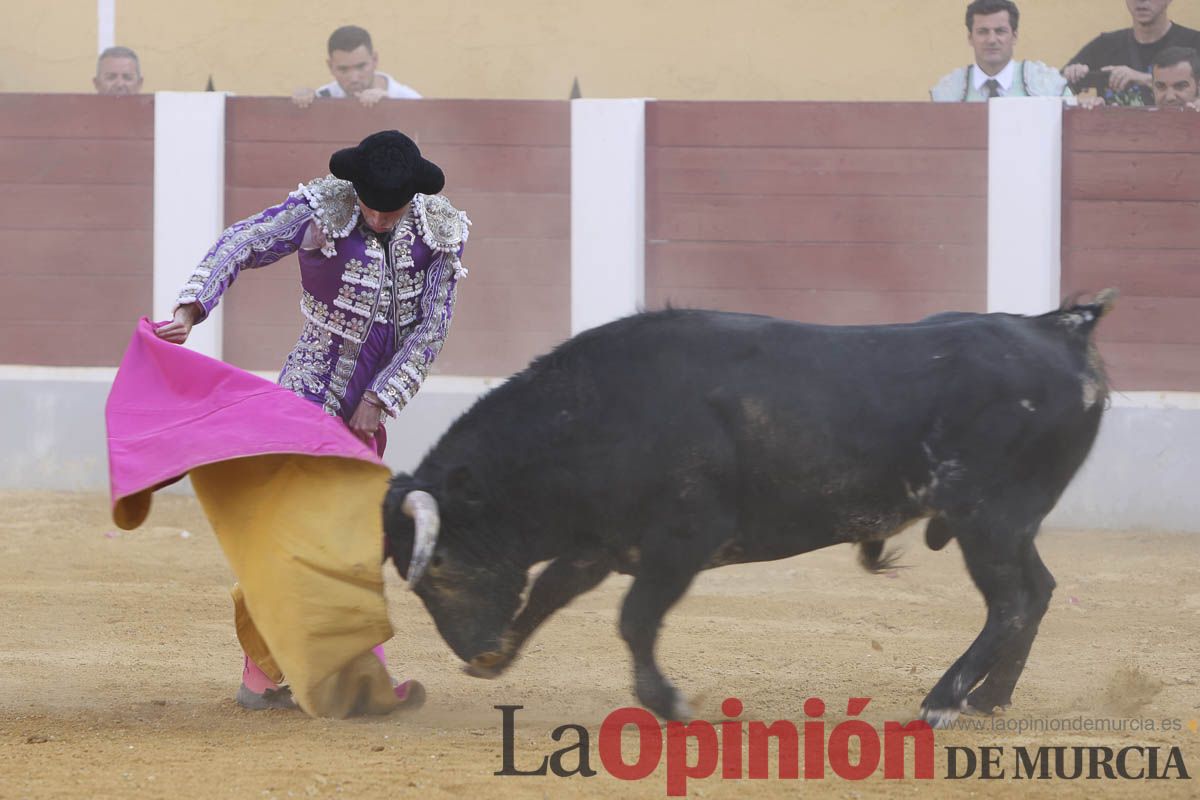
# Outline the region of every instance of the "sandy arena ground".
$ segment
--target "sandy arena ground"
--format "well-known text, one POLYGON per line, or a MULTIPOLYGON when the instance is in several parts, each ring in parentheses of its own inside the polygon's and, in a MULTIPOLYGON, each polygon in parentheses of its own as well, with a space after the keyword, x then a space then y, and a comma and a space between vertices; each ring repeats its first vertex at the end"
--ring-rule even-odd
MULTIPOLYGON (((637 784, 606 775, 595 751, 600 722, 613 709, 630 704, 627 654, 615 630, 616 607, 630 579, 615 576, 551 620, 512 671, 494 683, 468 678, 389 566, 389 603, 398 635, 386 645, 393 671, 426 682, 431 702, 416 714, 340 722, 310 719, 298 712, 245 712, 232 701, 241 666, 227 591, 231 576, 195 500, 180 496, 159 497, 146 527, 117 534, 102 495, 8 492, 0 502, 0 797, 236 798, 315 797, 664 797, 665 769, 637 784), (548 731, 564 723, 580 723, 591 731, 594 778, 494 777, 501 764, 501 719, 496 704, 519 704, 517 762, 526 769, 555 748, 548 731)), ((938 732, 935 781, 724 781, 717 778, 689 783, 694 797, 827 795, 849 798, 879 796, 1200 796, 1200 733, 1190 728, 1200 716, 1200 582, 1200 536, 1050 530, 1042 535, 1039 549, 1060 583, 1008 720, 1033 717, 1180 720, 1173 732, 1031 733, 962 730, 938 732), (945 745, 1179 745, 1193 781, 946 781, 945 745)), ((862 573, 850 548, 836 548, 776 563, 731 567, 704 574, 667 620, 659 660, 703 715, 718 720, 721 699, 737 695, 747 706, 742 719, 805 721, 803 701, 815 695, 830 704, 829 728, 843 718, 847 696, 873 697, 863 717, 874 723, 909 719, 926 691, 979 631, 984 609, 953 544, 940 554, 927 551, 915 530, 898 537, 908 568, 886 577, 862 573)))

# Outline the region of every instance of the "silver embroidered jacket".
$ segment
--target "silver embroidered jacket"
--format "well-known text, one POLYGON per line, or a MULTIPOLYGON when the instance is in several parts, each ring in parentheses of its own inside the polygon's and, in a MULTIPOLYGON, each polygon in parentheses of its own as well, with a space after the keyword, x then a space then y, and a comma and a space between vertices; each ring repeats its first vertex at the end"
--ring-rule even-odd
POLYGON ((441 195, 415 195, 411 210, 394 231, 385 250, 375 235, 359 222, 358 200, 351 183, 328 176, 301 185, 284 202, 227 228, 193 273, 177 297, 177 304, 200 303, 206 317, 242 269, 262 267, 298 251, 302 285, 301 310, 306 321, 300 339, 286 361, 279 383, 301 395, 320 400, 327 412, 348 417, 366 387, 376 392, 390 410, 399 410, 416 393, 443 344, 452 317, 457 281, 467 273, 460 260, 470 220, 441 195), (393 323, 393 355, 354 397, 347 397, 348 384, 358 365, 360 352, 376 321, 393 323))

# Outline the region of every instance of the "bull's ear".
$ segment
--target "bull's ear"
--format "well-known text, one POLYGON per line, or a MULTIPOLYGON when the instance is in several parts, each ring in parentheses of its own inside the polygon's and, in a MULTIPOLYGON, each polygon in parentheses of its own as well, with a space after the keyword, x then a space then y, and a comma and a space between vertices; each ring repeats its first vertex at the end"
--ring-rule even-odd
POLYGON ((449 501, 456 501, 472 506, 482 503, 482 496, 474 477, 469 467, 465 465, 459 465, 449 470, 443 482, 444 497, 449 501))

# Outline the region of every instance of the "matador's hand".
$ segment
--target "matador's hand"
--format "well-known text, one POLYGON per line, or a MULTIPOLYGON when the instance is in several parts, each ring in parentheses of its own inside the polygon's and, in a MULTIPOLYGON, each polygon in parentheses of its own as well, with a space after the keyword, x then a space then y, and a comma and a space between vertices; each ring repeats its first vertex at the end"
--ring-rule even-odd
POLYGON ((371 439, 381 427, 384 411, 382 407, 373 404, 365 394, 348 423, 350 430, 366 444, 370 444, 371 439))
POLYGON ((172 322, 155 329, 156 335, 165 340, 177 344, 183 344, 187 339, 191 329, 200 317, 199 306, 195 303, 189 303, 176 308, 172 322))

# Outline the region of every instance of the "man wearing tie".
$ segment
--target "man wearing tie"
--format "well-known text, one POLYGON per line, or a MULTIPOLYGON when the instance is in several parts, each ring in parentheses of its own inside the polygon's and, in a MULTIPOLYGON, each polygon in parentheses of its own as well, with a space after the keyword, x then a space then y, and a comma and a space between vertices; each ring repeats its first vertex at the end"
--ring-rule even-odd
POLYGON ((931 99, 938 102, 982 102, 994 97, 1031 96, 1060 96, 1073 99, 1065 80, 1057 70, 1037 61, 1013 60, 1013 52, 1018 36, 1019 11, 1013 0, 975 0, 967 6, 966 15, 968 42, 975 52, 975 62, 967 67, 960 68, 943 77, 930 91, 931 99))

